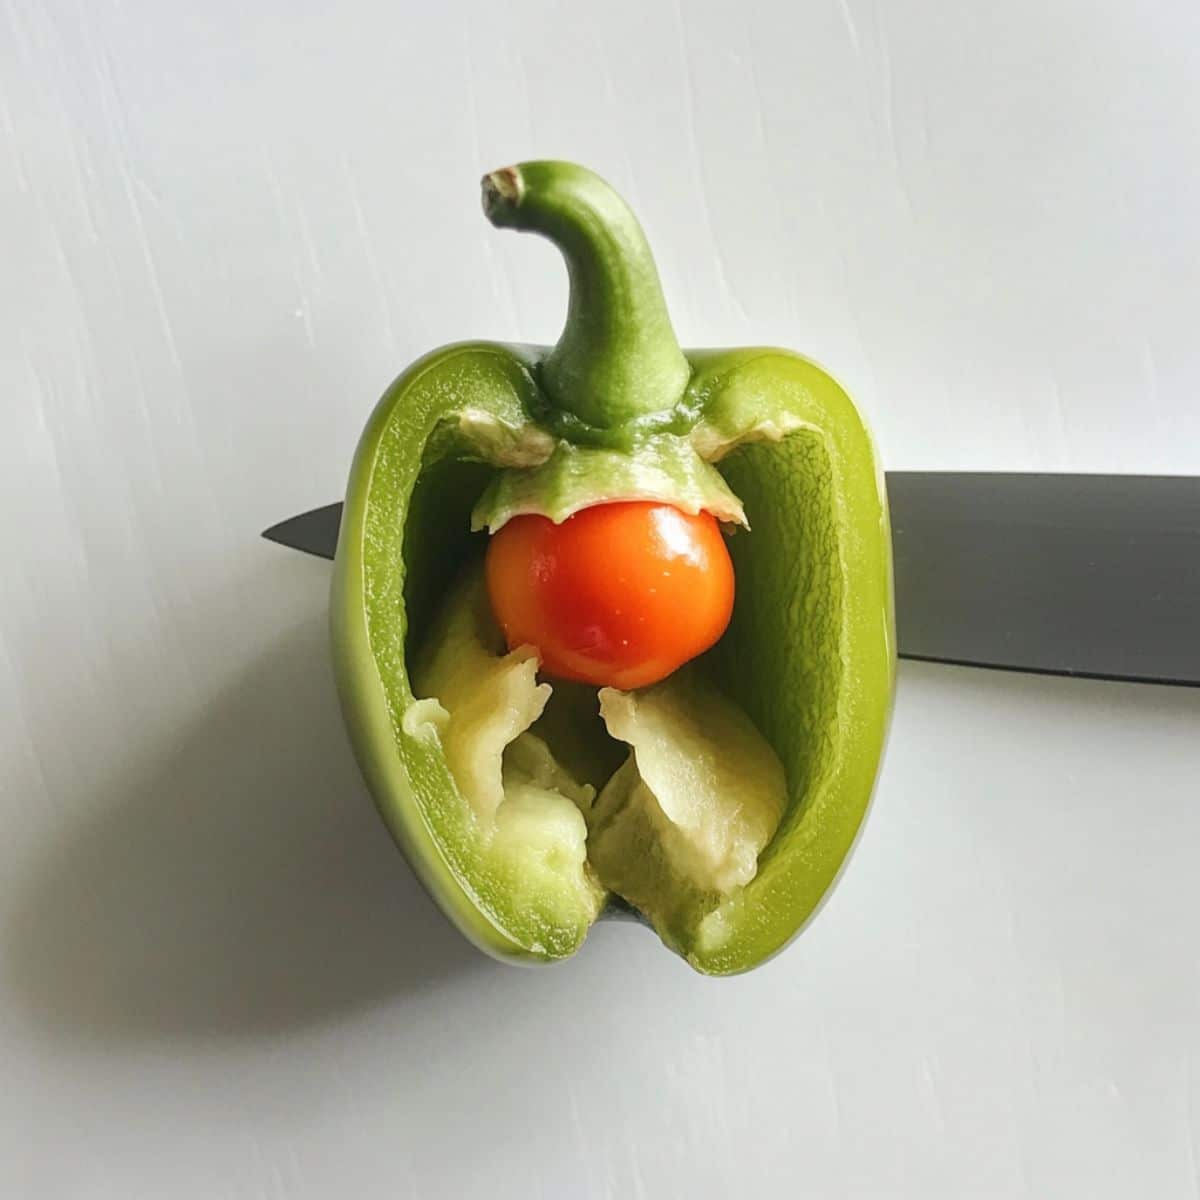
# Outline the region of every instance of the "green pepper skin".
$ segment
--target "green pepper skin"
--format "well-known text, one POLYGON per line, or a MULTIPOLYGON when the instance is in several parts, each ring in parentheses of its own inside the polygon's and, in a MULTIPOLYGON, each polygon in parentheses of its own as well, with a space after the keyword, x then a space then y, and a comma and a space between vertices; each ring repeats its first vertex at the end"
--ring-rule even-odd
POLYGON ((782 759, 789 784, 789 808, 752 881, 703 924, 685 956, 708 975, 748 970, 783 948, 815 914, 846 862, 865 816, 882 758, 894 693, 896 650, 890 527, 883 473, 869 431, 846 392, 830 375, 802 356, 779 350, 752 349, 691 355, 695 370, 692 386, 706 421, 734 421, 755 410, 789 415, 798 426, 781 441, 743 444, 717 465, 746 507, 753 531, 729 540, 738 585, 733 621, 715 652, 720 680, 755 722, 782 759))
MULTIPOLYGON (((574 234, 569 211, 571 187, 593 188, 594 175, 568 176, 565 164, 527 164, 485 179, 485 206, 494 220, 545 233, 563 247, 572 269, 572 316, 557 348, 466 343, 437 350, 410 367, 385 393, 363 433, 350 475, 334 570, 331 624, 336 679, 354 750, 382 816, 430 894, 462 932, 487 953, 511 961, 545 961, 573 954, 587 929, 563 929, 551 939, 526 927, 505 896, 474 875, 471 841, 439 743, 414 726, 407 662, 456 570, 483 543, 470 532, 470 513, 495 471, 458 430, 463 409, 490 415, 503 431, 547 429, 582 444, 631 445, 664 430, 688 435, 742 499, 753 531, 731 538, 738 593, 732 625, 707 661, 724 689, 746 710, 779 754, 789 782, 789 810, 749 886, 704 914, 676 949, 703 974, 731 974, 754 967, 783 947, 810 920, 839 874, 865 815, 881 759, 894 687, 895 647, 890 534, 883 477, 869 433, 848 395, 829 375, 800 355, 766 348, 681 353, 649 303, 627 329, 611 310, 622 289, 611 277, 629 258, 627 231, 610 234, 624 210, 603 209, 605 235, 616 247, 612 269, 604 239, 574 234), (548 226, 518 222, 506 208, 531 179, 550 194, 548 226), (610 287, 586 288, 589 255, 608 271, 610 287), (614 369, 605 338, 626 349, 614 369), (654 337, 637 342, 637 321, 650 322, 654 337), (604 411, 604 388, 611 386, 619 403, 604 411), (561 387, 576 388, 577 408, 565 403, 561 387), (634 368, 650 354, 644 379, 634 368), (604 310, 598 323, 588 296, 604 310)), ((634 246, 640 291, 658 292, 654 271, 634 246)))
POLYGON ((346 723, 359 764, 387 826, 432 898, 471 941, 496 957, 518 960, 548 958, 506 932, 494 897, 483 896, 471 878, 468 835, 442 800, 457 791, 438 744, 407 730, 403 719, 415 703, 407 668, 414 617, 428 619, 464 556, 470 510, 488 474, 458 460, 452 448, 443 460, 449 474, 438 478, 439 461, 427 462, 446 423, 455 420, 469 395, 471 406, 518 426, 527 419, 536 393, 524 355, 512 348, 471 342, 434 351, 411 366, 385 393, 362 435, 351 470, 334 564, 330 614, 335 674, 346 723), (424 466, 430 471, 423 499, 417 487, 424 466))

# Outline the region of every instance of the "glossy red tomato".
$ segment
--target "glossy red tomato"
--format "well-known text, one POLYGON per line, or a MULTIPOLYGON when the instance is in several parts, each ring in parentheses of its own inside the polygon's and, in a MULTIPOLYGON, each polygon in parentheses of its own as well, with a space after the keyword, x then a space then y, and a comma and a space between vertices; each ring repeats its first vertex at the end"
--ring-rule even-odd
POLYGON ((580 511, 558 525, 543 516, 526 515, 511 519, 490 541, 486 562, 487 583, 493 611, 511 648, 530 643, 540 651, 543 671, 551 676, 624 689, 643 687, 658 681, 714 644, 728 626, 734 599, 734 570, 718 524, 710 514, 690 515, 663 503, 632 501, 601 504, 580 511))

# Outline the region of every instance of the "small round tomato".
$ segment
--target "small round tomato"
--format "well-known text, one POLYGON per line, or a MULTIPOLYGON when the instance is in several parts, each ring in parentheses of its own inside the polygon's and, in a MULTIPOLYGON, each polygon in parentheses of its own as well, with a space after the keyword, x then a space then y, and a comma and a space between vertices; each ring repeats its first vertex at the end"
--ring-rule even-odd
POLYGON ((539 651, 545 674, 624 690, 652 685, 716 643, 730 621, 734 596, 734 570, 718 524, 711 514, 690 515, 662 502, 630 501, 601 504, 581 510, 559 524, 537 514, 514 517, 491 538, 486 559, 486 579, 492 607, 510 649, 529 643, 539 651))

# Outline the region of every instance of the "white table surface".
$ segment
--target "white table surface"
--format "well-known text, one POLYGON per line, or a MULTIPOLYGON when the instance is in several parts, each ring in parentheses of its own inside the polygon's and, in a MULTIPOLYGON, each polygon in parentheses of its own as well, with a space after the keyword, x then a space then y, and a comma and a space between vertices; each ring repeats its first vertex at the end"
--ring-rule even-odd
POLYGON ((1200 693, 905 666, 878 802, 851 869, 817 924, 779 960, 735 981, 701 980, 637 927, 603 925, 574 962, 545 971, 506 969, 472 953, 423 897, 375 816, 344 742, 323 634, 328 568, 259 541, 265 524, 340 495, 358 429, 386 381, 424 349, 471 335, 546 341, 557 333, 566 286, 549 247, 492 231, 477 212, 477 175, 520 157, 575 157, 603 171, 633 200, 650 231, 681 337, 690 344, 786 343, 829 363, 863 402, 892 467, 1200 472, 1200 11, 1193 3, 1018 3, 455 4, 7 0, 0 15, 0 809, 0 1195, 16 1197, 922 1197, 1194 1197, 1200 1187, 1200 693))

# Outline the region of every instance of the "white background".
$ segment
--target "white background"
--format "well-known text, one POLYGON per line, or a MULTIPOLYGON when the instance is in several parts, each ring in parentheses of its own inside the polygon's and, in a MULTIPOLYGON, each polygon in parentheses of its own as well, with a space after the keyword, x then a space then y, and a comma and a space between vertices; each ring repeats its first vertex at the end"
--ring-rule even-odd
POLYGON ((1200 1187, 1200 737, 1200 694, 906 665, 876 810, 845 883, 808 934, 772 965, 733 981, 701 980, 636 927, 601 926, 575 962, 545 972, 502 968, 470 952, 424 899, 375 818, 346 747, 329 677, 323 627, 328 568, 257 540, 267 523, 340 495, 359 427, 388 379, 424 349, 469 336, 552 340, 562 315, 565 279, 548 246, 492 231, 477 212, 480 172, 526 157, 577 157, 613 179, 645 220, 685 343, 782 342, 827 362, 863 402, 892 467, 1200 472, 1200 7, 1123 1, 471 4, 7 0, 0 12, 0 1101, 0 1195, 195 1197, 1194 1197, 1200 1187))

